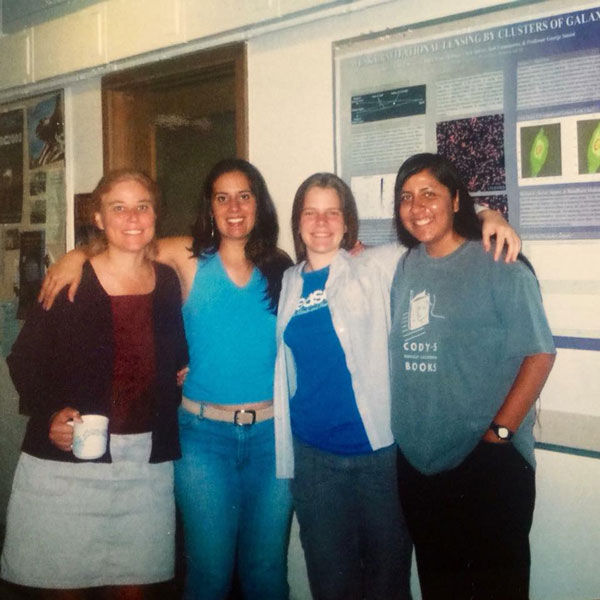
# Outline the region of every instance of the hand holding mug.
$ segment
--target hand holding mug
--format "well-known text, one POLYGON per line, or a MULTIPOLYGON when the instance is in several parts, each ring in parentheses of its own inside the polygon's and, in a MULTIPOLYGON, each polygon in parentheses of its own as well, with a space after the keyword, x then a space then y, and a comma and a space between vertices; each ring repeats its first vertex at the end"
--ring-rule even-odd
POLYGON ((53 415, 50 422, 49 437, 51 443, 61 450, 67 452, 71 451, 73 440, 73 423, 78 423, 82 421, 79 411, 71 407, 66 407, 53 415))
POLYGON ((101 457, 106 453, 108 434, 108 424, 109 420, 106 416, 98 414, 86 414, 81 416, 78 422, 72 420, 73 432, 72 450, 75 457, 84 460, 93 460, 101 457))

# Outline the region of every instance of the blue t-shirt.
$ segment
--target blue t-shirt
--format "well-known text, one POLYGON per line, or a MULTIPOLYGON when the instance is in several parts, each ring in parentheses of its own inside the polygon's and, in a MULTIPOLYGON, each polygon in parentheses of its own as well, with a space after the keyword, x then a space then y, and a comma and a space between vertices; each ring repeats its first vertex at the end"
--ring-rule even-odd
MULTIPOLYGON (((461 463, 480 440, 506 397, 526 356, 554 352, 553 340, 543 309, 537 281, 529 268, 521 262, 510 264, 494 262, 492 254, 484 252, 481 243, 468 241, 444 258, 430 258, 422 244, 414 248, 400 261, 394 278, 391 299, 392 321, 390 344, 392 395, 392 431, 404 454, 414 467, 426 475, 450 469, 461 463)), ((532 426, 535 413, 531 410, 517 431, 512 443, 530 463, 534 465, 532 426)))
POLYGON ((327 301, 325 286, 329 273, 329 267, 315 271, 302 273, 303 281, 302 295, 294 315, 285 329, 284 340, 291 350, 296 364, 297 382, 296 392, 290 403, 290 415, 293 434, 302 441, 322 450, 338 454, 360 454, 372 451, 358 410, 344 353, 335 331, 327 301))
POLYGON ((223 266, 219 253, 200 258, 191 291, 182 309, 190 359, 190 369, 184 384, 183 393, 192 400, 223 404, 253 403, 272 399, 274 367, 276 352, 275 329, 276 316, 269 310, 269 302, 265 299, 266 281, 258 269, 254 268, 249 282, 241 288, 230 280, 223 266))

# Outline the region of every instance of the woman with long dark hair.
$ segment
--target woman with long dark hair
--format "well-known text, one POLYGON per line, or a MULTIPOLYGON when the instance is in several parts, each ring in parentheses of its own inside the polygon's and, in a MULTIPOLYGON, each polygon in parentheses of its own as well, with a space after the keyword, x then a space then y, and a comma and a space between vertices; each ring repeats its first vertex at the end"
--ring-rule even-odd
POLYGON ((291 501, 287 484, 275 478, 274 440, 272 394, 275 353, 275 321, 282 274, 292 261, 276 245, 278 228, 275 209, 264 180, 256 168, 240 158, 219 162, 207 176, 193 233, 191 257, 187 252, 183 266, 175 239, 171 251, 184 275, 186 294, 183 313, 190 354, 190 369, 185 381, 180 419, 182 458, 176 465, 176 497, 183 520, 187 571, 185 599, 220 599, 226 597, 230 587, 236 558, 240 582, 245 598, 259 600, 288 598, 286 563, 291 501))
POLYGON ((522 258, 514 263, 496 262, 482 250, 480 229, 468 191, 452 163, 437 154, 419 154, 407 159, 398 172, 395 188, 395 220, 399 241, 409 248, 397 267, 392 287, 390 349, 392 392, 392 430, 400 448, 399 465, 400 496, 415 548, 422 593, 425 600, 452 598, 492 599, 497 598, 528 599, 530 557, 528 536, 531 525, 535 496, 533 438, 534 404, 554 363, 554 343, 543 310, 539 288, 531 266, 522 258))

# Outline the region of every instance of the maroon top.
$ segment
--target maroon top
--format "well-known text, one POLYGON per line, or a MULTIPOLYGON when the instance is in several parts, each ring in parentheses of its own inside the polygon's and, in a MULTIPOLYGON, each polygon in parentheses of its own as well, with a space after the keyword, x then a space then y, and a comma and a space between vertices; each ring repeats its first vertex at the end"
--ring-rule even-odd
POLYGON ((116 296, 110 296, 113 321, 114 347, 114 360, 112 394, 110 408, 110 433, 125 434, 139 433, 151 431, 152 417, 155 400, 153 392, 156 371, 154 335, 152 323, 153 313, 153 293, 148 294, 116 296))

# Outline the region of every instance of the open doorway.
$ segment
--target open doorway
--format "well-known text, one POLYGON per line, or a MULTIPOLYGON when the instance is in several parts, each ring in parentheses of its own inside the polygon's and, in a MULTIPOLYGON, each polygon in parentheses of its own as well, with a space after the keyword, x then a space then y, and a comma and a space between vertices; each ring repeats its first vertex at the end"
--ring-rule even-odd
POLYGON ((245 44, 238 44, 162 61, 102 77, 104 140, 104 170, 131 166, 145 171, 157 180, 162 193, 159 235, 188 235, 195 217, 201 186, 207 172, 218 159, 233 156, 248 157, 247 123, 246 58, 245 44))

